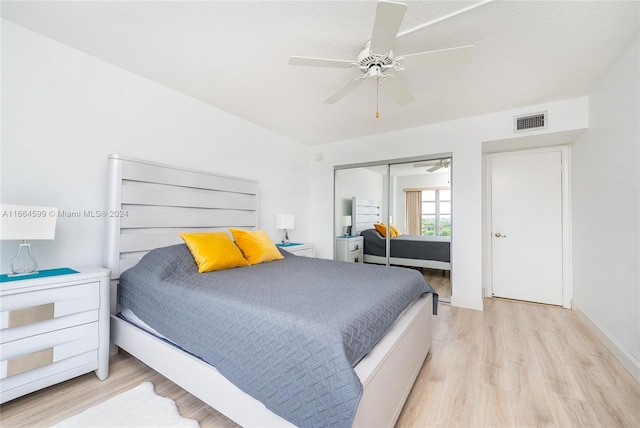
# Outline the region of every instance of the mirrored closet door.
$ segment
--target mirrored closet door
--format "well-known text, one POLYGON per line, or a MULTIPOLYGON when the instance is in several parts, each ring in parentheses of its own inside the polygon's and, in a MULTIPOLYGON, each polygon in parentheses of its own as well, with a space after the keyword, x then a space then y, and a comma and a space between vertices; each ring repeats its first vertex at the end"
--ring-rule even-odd
POLYGON ((390 161, 383 163, 339 166, 335 168, 335 260, 399 266, 420 270, 445 302, 450 300, 451 292, 451 236, 453 225, 452 196, 452 158, 450 154, 433 157, 417 158, 390 161))

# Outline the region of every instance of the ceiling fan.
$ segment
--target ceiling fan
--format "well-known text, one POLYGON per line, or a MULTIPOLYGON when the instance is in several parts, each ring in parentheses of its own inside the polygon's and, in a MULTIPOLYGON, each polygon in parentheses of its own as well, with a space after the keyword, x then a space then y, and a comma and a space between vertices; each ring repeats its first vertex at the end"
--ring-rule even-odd
MULTIPOLYGON (((407 8, 406 4, 382 0, 378 2, 375 17, 371 39, 366 42, 363 49, 356 60, 345 60, 292 56, 289 61, 290 65, 310 66, 336 68, 353 68, 359 70, 361 74, 354 77, 326 99, 323 103, 336 103, 361 83, 368 78, 377 79, 377 86, 384 82, 392 97, 399 105, 403 105, 415 99, 393 72, 407 70, 417 70, 425 67, 458 63, 472 60, 474 45, 396 56, 392 50, 407 8)), ((376 117, 380 116, 376 111, 376 117)))
POLYGON ((426 171, 431 173, 443 168, 449 168, 450 164, 450 159, 440 159, 435 162, 431 162, 419 163, 412 165, 416 168, 429 167, 426 171))

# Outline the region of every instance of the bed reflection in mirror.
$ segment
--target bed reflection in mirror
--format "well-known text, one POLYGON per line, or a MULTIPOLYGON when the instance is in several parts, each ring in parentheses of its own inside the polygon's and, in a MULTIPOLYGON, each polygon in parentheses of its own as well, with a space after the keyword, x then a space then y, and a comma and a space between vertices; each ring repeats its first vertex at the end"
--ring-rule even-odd
MULTIPOLYGON (((348 214, 352 217, 349 236, 362 238, 363 258, 365 263, 386 264, 418 269, 437 290, 444 301, 449 301, 451 296, 451 237, 453 228, 452 191, 452 158, 450 153, 433 158, 422 158, 382 162, 377 164, 335 167, 335 223, 334 237, 344 235, 340 220, 348 214)), ((345 241, 335 240, 341 244, 345 241)))

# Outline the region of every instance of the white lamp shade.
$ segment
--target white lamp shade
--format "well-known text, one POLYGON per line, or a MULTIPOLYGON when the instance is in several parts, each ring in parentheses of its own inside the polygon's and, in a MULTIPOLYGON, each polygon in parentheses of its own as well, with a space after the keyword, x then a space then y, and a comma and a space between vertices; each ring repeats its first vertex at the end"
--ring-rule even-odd
POLYGON ((0 207, 0 240, 50 240, 55 238, 55 233, 57 213, 57 209, 53 207, 1 204, 0 207))
POLYGON ((280 229, 293 230, 294 228, 294 215, 286 214, 280 214, 276 216, 276 229, 280 229))
POLYGON ((347 227, 352 225, 351 220, 351 216, 341 216, 340 221, 340 225, 343 227, 347 227))

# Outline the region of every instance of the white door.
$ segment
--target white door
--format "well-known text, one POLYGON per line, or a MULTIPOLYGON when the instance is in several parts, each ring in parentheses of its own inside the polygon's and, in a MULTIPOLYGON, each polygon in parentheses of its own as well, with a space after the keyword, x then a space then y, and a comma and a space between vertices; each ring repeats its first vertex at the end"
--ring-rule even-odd
POLYGON ((549 151, 545 152, 528 152, 494 155, 491 159, 491 223, 492 291, 494 296, 557 305, 563 305, 563 294, 562 189, 562 151, 549 151))

